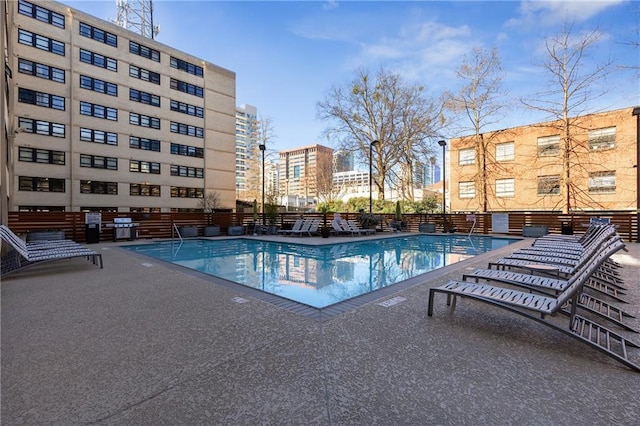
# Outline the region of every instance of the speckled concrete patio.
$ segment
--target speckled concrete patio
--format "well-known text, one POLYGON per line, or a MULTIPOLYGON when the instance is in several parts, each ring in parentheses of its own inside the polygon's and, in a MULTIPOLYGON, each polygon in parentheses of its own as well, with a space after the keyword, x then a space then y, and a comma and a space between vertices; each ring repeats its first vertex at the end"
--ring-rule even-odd
MULTIPOLYGON (((113 425, 357 425, 568 424, 637 425, 640 418, 640 375, 568 336, 506 311, 463 298, 453 314, 449 313, 441 294, 432 318, 427 317, 428 290, 475 267, 486 267, 487 262, 530 242, 525 241, 445 268, 410 285, 380 293, 337 314, 315 318, 262 299, 234 286, 217 284, 211 279, 126 251, 113 242, 90 245, 103 254, 105 266, 102 270, 79 258, 31 267, 2 279, 1 352, 1 420, 3 425, 61 425, 84 424, 113 425), (388 307, 379 303, 400 296, 405 299, 388 307)), ((617 253, 629 291, 625 308, 640 317, 640 244, 628 244, 629 251, 617 253)), ((640 318, 629 322, 640 329, 640 318)))

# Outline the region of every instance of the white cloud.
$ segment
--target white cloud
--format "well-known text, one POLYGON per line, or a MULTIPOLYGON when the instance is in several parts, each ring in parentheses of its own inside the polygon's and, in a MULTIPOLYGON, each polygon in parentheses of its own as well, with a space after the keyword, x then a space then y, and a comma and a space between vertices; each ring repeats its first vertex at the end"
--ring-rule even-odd
POLYGON ((339 3, 335 0, 330 0, 326 2, 322 5, 323 10, 331 10, 335 9, 339 7, 339 3))
POLYGON ((597 15, 608 8, 613 7, 625 2, 627 0, 579 1, 568 1, 562 0, 542 1, 526 0, 521 3, 519 10, 520 15, 507 21, 505 26, 513 28, 524 27, 555 25, 564 21, 583 22, 597 15))

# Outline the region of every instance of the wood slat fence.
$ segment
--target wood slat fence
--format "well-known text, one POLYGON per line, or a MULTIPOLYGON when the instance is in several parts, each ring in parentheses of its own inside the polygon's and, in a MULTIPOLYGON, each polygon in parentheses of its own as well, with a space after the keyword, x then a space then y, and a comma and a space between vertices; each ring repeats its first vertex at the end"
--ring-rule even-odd
MULTIPOLYGON (((205 226, 213 224, 219 225, 223 234, 227 233, 227 228, 232 225, 241 225, 246 226, 255 221, 252 213, 230 213, 224 212, 208 214, 202 213, 114 213, 104 212, 102 216, 101 242, 112 240, 112 230, 103 226, 117 217, 131 217, 133 221, 139 223, 138 238, 145 239, 157 238, 166 239, 176 236, 173 227, 194 226, 200 228, 200 235, 205 226)), ((564 224, 572 224, 575 233, 580 234, 584 231, 592 218, 606 218, 616 225, 619 233, 626 242, 640 242, 639 233, 640 213, 632 212, 602 211, 594 212, 565 214, 535 212, 529 213, 509 212, 508 231, 505 235, 522 236, 523 227, 541 225, 548 227, 549 233, 556 234, 562 233, 564 224)), ((15 233, 20 234, 41 230, 64 230, 66 238, 86 243, 85 212, 10 212, 8 216, 8 225, 15 233)), ((443 232, 445 222, 448 229, 452 224, 457 232, 469 233, 472 225, 465 214, 402 214, 409 232, 418 232, 420 223, 435 223, 437 232, 443 232)), ((476 222, 475 234, 492 234, 492 220, 491 213, 475 214, 476 222)), ((280 213, 277 226, 290 226, 302 214, 298 213, 280 213)), ((378 228, 384 231, 389 230, 389 222, 393 221, 394 214, 381 214, 381 224, 378 228)), ((358 213, 341 213, 342 218, 358 220, 358 213)), ((305 213, 303 217, 323 218, 322 213, 305 213)), ((332 220, 333 214, 327 216, 328 223, 332 220)), ((261 223, 262 218, 260 215, 257 222, 261 223)))

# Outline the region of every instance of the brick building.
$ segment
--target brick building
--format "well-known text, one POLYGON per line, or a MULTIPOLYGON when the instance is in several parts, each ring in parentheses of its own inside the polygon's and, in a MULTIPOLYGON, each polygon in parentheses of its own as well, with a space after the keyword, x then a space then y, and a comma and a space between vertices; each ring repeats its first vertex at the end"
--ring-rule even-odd
POLYGON ((452 212, 513 211, 568 211, 611 210, 634 211, 638 209, 639 183, 638 176, 640 128, 640 107, 631 107, 572 118, 570 137, 563 137, 559 122, 545 122, 481 134, 477 144, 473 136, 451 139, 448 183, 450 208, 452 212), (478 146, 486 146, 483 154, 478 146))

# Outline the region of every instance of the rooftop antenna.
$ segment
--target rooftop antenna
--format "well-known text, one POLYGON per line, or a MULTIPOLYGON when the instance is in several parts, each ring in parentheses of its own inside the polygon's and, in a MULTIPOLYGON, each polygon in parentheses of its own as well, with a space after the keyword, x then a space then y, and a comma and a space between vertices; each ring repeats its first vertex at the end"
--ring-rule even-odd
POLYGON ((159 26, 153 24, 153 4, 152 0, 116 0, 117 4, 117 16, 114 23, 119 26, 137 33, 145 37, 153 39, 159 32, 159 26))

